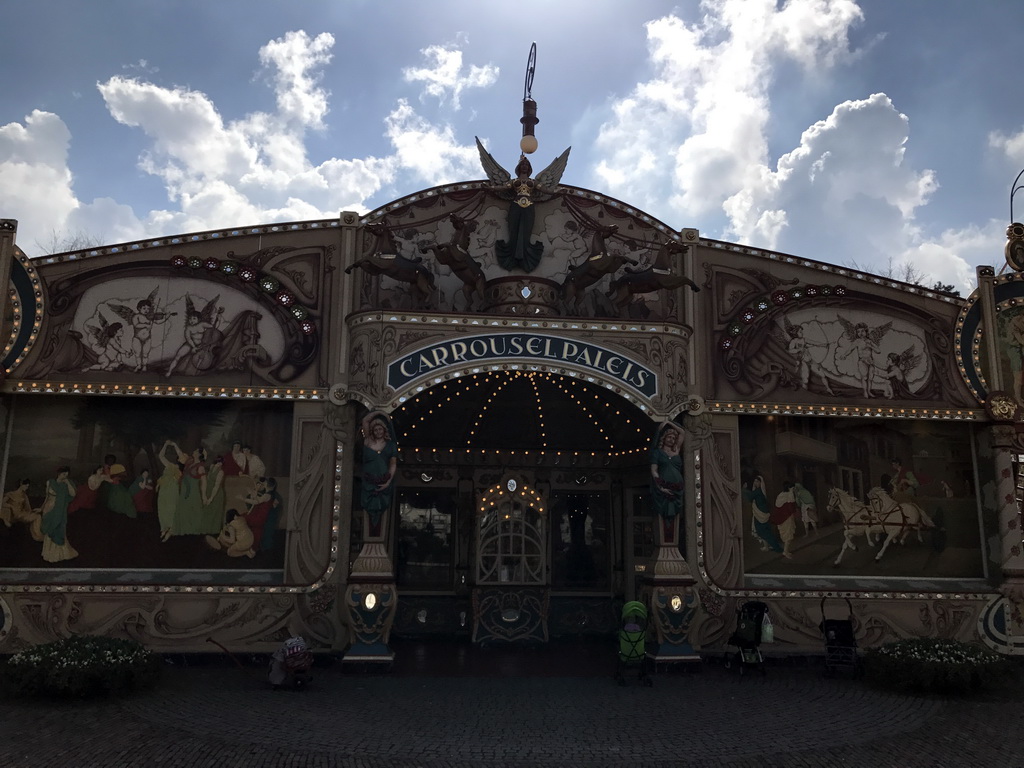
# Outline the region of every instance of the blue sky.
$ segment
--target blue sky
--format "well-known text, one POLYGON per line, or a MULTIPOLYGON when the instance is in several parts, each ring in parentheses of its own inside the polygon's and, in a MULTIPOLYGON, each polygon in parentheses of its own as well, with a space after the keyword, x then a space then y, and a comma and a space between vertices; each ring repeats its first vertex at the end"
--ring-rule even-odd
POLYGON ((788 0, 709 0, 705 2, 491 2, 158 0, 40 0, 5 6, 8 35, 0 54, 6 94, 0 105, 0 216, 19 219, 18 243, 30 256, 42 255, 59 239, 80 234, 105 244, 219 227, 335 216, 342 210, 364 211, 436 183, 482 178, 473 139, 478 134, 499 163, 512 169, 517 159, 524 71, 531 41, 539 46, 533 94, 539 105, 537 171, 572 144, 564 183, 594 189, 638 206, 675 228, 696 227, 705 235, 900 277, 904 265, 970 292, 976 264, 1000 265, 1011 183, 1024 164, 1024 103, 1011 85, 1017 80, 1015 38, 1024 21, 1020 0, 788 0))

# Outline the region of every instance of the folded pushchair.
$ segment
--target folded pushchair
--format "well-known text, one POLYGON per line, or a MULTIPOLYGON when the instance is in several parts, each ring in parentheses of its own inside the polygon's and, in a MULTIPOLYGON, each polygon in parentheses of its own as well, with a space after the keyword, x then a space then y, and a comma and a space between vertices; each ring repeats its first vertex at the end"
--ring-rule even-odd
POLYGON ((621 626, 617 633, 618 645, 618 653, 615 678, 619 685, 626 685, 625 671, 632 666, 637 669, 637 676, 642 685, 649 687, 654 685, 648 669, 649 661, 646 654, 646 645, 648 612, 644 604, 638 601, 629 601, 623 607, 621 617, 621 626))
POLYGON ((268 682, 276 689, 287 687, 298 689, 304 688, 312 679, 311 672, 313 664, 313 657, 303 637, 293 637, 286 640, 280 648, 272 654, 268 674, 268 682))
POLYGON ((841 670, 849 671, 855 676, 862 674, 862 662, 855 637, 853 608, 848 598, 845 598, 848 608, 848 617, 844 619, 827 618, 825 608, 828 598, 824 597, 821 602, 822 621, 819 626, 825 643, 825 675, 829 677, 841 670))
POLYGON ((726 653, 725 666, 729 667, 735 662, 741 675, 748 669, 756 669, 765 674, 764 660, 760 650, 760 645, 764 640, 765 628, 771 624, 768 615, 768 605, 759 601, 748 601, 737 608, 737 628, 727 641, 729 646, 733 646, 738 650, 726 653))

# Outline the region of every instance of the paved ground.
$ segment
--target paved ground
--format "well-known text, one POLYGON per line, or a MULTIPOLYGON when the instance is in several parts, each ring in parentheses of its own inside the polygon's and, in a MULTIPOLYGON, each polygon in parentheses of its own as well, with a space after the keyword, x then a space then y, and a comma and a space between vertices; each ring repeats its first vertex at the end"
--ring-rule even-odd
POLYGON ((996 695, 962 701, 889 695, 849 679, 825 679, 816 667, 773 666, 765 677, 738 676, 735 671, 711 664, 692 674, 658 674, 653 687, 618 687, 607 677, 484 677, 354 673, 337 665, 318 667, 313 685, 303 692, 271 691, 262 684, 262 667, 169 664, 160 690, 120 701, 85 704, 0 703, 0 767, 9 768, 120 766, 202 767, 263 766, 443 767, 530 766, 725 766, 757 768, 796 766, 896 768, 978 766, 1005 768, 1024 765, 1024 750, 1018 737, 1024 730, 1024 696, 1009 688, 996 695))

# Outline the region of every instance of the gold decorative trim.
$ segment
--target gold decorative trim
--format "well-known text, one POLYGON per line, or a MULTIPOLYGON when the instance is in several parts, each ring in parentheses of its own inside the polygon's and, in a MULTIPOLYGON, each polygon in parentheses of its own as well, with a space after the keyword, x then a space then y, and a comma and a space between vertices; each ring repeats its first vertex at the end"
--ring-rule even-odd
POLYGON ((299 400, 321 401, 328 399, 328 390, 324 388, 245 387, 182 386, 170 385, 92 383, 68 382, 8 381, 3 384, 0 390, 7 393, 26 394, 109 395, 132 395, 141 396, 252 399, 299 400))
POLYGON ((83 260, 108 255, 138 253, 149 249, 163 247, 177 247, 211 241, 228 240, 232 238, 255 235, 283 234, 291 232, 322 229, 327 230, 339 228, 342 222, 338 219, 323 219, 317 220, 213 230, 182 234, 161 238, 135 241, 51 255, 37 258, 33 262, 43 265, 83 260))
POLYGON ((719 401, 707 403, 707 409, 713 413, 822 416, 853 417, 871 417, 901 419, 932 419, 974 421, 986 421, 987 416, 984 410, 976 409, 926 408, 920 407, 831 405, 751 403, 719 401))
POLYGON ((589 331, 670 335, 689 338, 692 330, 685 325, 675 324, 607 320, 557 319, 551 318, 537 319, 500 315, 463 315, 444 313, 412 312, 388 312, 372 311, 351 315, 348 319, 348 324, 353 327, 369 323, 380 323, 384 322, 432 325, 442 329, 460 327, 490 329, 519 328, 546 331, 589 331))

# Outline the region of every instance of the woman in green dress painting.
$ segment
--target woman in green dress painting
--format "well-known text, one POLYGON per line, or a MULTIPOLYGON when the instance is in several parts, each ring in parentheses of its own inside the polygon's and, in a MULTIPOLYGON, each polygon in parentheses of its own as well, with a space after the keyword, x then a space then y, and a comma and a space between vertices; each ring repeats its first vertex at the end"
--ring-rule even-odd
POLYGON ((40 510, 41 516, 40 530, 43 535, 42 558, 51 563, 75 558, 79 554, 71 545, 67 538, 68 507, 75 494, 76 488, 69 478, 69 466, 60 466, 57 471, 57 477, 46 481, 46 497, 40 510))

